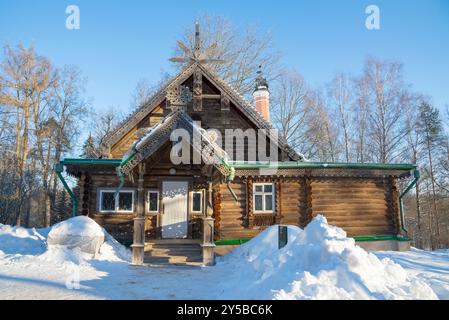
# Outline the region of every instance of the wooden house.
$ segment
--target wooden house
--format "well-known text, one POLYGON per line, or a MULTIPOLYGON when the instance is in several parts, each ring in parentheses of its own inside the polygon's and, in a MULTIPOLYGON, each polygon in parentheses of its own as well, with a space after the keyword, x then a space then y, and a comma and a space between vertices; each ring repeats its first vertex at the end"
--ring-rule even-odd
POLYGON ((94 219, 117 239, 131 244, 133 251, 133 264, 143 264, 146 253, 151 255, 156 245, 171 244, 182 251, 182 244, 196 245, 205 264, 213 264, 214 253, 246 241, 267 227, 276 224, 290 224, 303 227, 317 214, 325 215, 330 223, 342 228, 359 243, 369 249, 405 249, 409 244, 404 223, 401 199, 419 177, 415 166, 406 164, 370 164, 320 163, 307 161, 281 138, 272 136, 271 129, 268 85, 261 73, 255 80, 254 103, 249 103, 229 85, 208 68, 209 59, 201 58, 199 33, 197 29, 197 44, 193 55, 189 59, 179 60, 187 62, 180 72, 172 78, 148 101, 125 119, 105 140, 103 157, 99 159, 63 159, 56 170, 72 198, 75 214, 87 215, 94 219), (200 137, 199 144, 191 138, 186 149, 201 159, 199 163, 172 163, 173 146, 178 143, 171 138, 173 130, 182 129, 190 135, 200 137), (233 153, 226 152, 210 129, 214 129, 225 138, 227 129, 256 130, 262 134, 256 144, 247 142, 239 143, 232 141, 233 153), (64 181, 63 170, 79 181, 76 196, 64 181), (277 161, 261 159, 257 151, 262 144, 277 161), (398 179, 409 179, 408 187, 401 193, 398 187, 398 179), (240 154, 242 158, 235 158, 235 154, 240 154))

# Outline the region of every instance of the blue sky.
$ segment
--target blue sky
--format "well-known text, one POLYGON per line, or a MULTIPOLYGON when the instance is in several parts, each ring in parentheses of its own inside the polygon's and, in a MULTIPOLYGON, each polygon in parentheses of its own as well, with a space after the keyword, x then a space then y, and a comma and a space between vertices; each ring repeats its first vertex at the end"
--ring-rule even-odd
POLYGON ((21 43, 35 46, 39 53, 48 57, 57 65, 70 64, 78 65, 88 79, 87 95, 92 98, 93 107, 99 110, 114 106, 127 111, 136 82, 143 77, 155 83, 159 80, 162 71, 173 71, 168 61, 176 41, 187 25, 193 23, 194 17, 206 14, 227 16, 236 26, 254 25, 273 34, 276 49, 283 54, 282 64, 286 67, 297 69, 313 85, 321 85, 330 80, 335 72, 345 71, 356 74, 361 72, 364 60, 369 56, 398 60, 404 63, 405 79, 413 85, 413 89, 433 97, 434 104, 442 109, 449 101, 449 1, 388 0, 296 1, 233 0, 211 1, 202 0, 128 1, 44 1, 16 1, 0 0, 0 45, 21 43), (71 4, 78 4, 81 14, 81 29, 69 31, 65 27, 65 7, 71 4), (365 29, 365 9, 370 3, 380 7, 381 30, 372 31, 365 29))

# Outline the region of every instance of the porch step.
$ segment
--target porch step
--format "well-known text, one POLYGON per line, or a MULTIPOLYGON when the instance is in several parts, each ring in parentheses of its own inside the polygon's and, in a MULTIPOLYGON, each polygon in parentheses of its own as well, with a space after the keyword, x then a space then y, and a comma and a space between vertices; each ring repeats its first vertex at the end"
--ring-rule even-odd
POLYGON ((199 242, 190 240, 176 239, 176 241, 172 240, 157 240, 145 243, 145 250, 144 263, 151 265, 167 265, 171 264, 178 265, 201 266, 202 262, 202 249, 199 242))

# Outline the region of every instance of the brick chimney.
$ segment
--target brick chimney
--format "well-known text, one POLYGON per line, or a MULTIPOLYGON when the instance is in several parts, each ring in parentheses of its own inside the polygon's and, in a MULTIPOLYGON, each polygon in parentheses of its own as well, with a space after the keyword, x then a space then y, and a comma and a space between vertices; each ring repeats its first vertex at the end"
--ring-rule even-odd
POLYGON ((267 80, 263 77, 262 73, 261 66, 259 66, 259 70, 257 72, 258 75, 256 79, 255 90, 253 93, 254 104, 256 109, 263 117, 266 121, 270 122, 270 114, 269 97, 270 93, 269 93, 267 80))

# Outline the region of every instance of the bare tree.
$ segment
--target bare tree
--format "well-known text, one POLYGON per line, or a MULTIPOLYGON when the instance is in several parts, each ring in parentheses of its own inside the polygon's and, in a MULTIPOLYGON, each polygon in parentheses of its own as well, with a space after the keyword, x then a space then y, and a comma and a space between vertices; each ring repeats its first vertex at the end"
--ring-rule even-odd
POLYGON ((299 149, 305 139, 307 113, 309 112, 305 102, 308 91, 307 86, 302 76, 298 73, 294 71, 283 72, 278 81, 277 80, 272 99, 272 114, 273 122, 279 130, 281 135, 288 141, 293 148, 299 149))
POLYGON ((351 94, 351 83, 350 78, 345 74, 341 73, 336 75, 332 81, 328 86, 328 93, 330 100, 332 106, 333 104, 337 111, 339 118, 343 136, 342 137, 344 150, 345 160, 346 162, 350 162, 351 139, 352 131, 350 118, 351 94))
MULTIPOLYGON (((16 109, 17 118, 16 123, 16 143, 17 174, 22 179, 27 173, 28 165, 30 132, 33 119, 36 121, 43 111, 41 110, 44 99, 51 82, 51 66, 49 62, 46 58, 36 55, 33 47, 28 49, 20 46, 15 49, 9 46, 5 46, 5 61, 0 65, 1 83, 0 104, 16 109)), ((16 213, 16 223, 21 224, 21 208, 19 206, 16 213)), ((18 188, 16 192, 17 197, 21 199, 23 188, 18 188)), ((31 168, 34 169, 35 164, 33 161, 31 168)))
POLYGON ((367 142, 367 138, 369 127, 370 108, 369 107, 369 92, 368 85, 366 81, 368 79, 361 78, 354 83, 355 87, 354 91, 356 96, 353 106, 353 115, 355 143, 356 154, 356 158, 357 162, 364 163, 369 160, 367 142))
POLYGON ((0 130, 0 134, 8 138, 8 145, 1 145, 0 153, 4 156, 0 165, 0 170, 9 170, 0 174, 7 174, 10 182, 9 189, 5 189, 0 198, 5 201, 4 206, 0 203, 0 210, 8 210, 0 214, 3 220, 12 221, 11 217, 4 217, 14 215, 16 224, 29 223, 31 211, 31 200, 35 201, 38 207, 37 212, 43 207, 45 225, 49 226, 51 218, 51 210, 54 205, 54 196, 57 191, 57 181, 54 171, 54 166, 61 158, 63 153, 70 150, 78 133, 78 122, 86 112, 84 102, 82 98, 82 83, 79 77, 79 70, 73 67, 66 67, 59 69, 52 65, 47 58, 37 55, 33 48, 25 48, 21 46, 14 48, 6 45, 4 60, 0 66, 0 111, 5 114, 0 130), (15 128, 15 135, 5 134, 4 128, 15 128))
POLYGON ((304 152, 309 158, 321 161, 330 161, 334 162, 339 158, 338 141, 338 128, 333 120, 328 107, 328 103, 325 98, 326 96, 322 91, 316 90, 314 91, 310 91, 306 99, 306 107, 311 111, 307 113, 307 128, 306 135, 308 138, 304 143, 307 148, 304 152))
POLYGON ((371 110, 369 118, 370 124, 370 138, 376 157, 376 161, 382 163, 386 163, 394 161, 399 156, 398 149, 406 133, 404 122, 404 116, 409 109, 410 103, 408 91, 402 79, 402 65, 396 62, 386 62, 370 58, 365 65, 363 80, 368 86, 368 100, 371 110))

